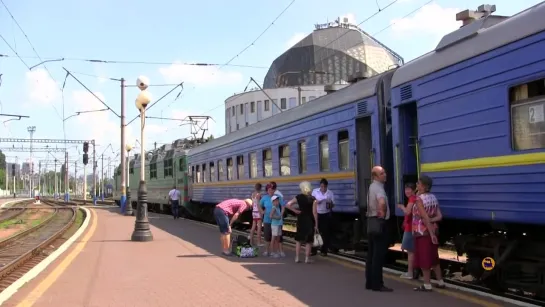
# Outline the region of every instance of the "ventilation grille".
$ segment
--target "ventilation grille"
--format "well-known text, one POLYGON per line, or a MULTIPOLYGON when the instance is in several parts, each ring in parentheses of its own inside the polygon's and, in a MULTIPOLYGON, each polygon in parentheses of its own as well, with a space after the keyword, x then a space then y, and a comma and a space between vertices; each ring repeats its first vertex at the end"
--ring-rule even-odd
POLYGON ((357 115, 359 116, 368 114, 368 106, 367 101, 362 101, 364 102, 359 102, 356 107, 357 109, 357 115))
POLYGON ((407 85, 403 87, 402 87, 400 91, 400 95, 401 101, 403 101, 407 100, 412 99, 413 95, 412 91, 412 87, 411 85, 407 85))

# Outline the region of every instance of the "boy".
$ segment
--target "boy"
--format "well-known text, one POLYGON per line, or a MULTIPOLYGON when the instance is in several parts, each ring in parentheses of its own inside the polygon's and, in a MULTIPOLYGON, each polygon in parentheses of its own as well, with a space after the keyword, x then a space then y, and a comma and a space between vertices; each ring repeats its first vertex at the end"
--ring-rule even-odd
POLYGON ((282 234, 283 221, 284 207, 280 205, 280 200, 278 195, 272 195, 271 199, 273 206, 270 213, 271 223, 271 232, 272 236, 270 248, 272 252, 272 257, 277 258, 281 257, 280 250, 281 252, 280 245, 280 238, 282 234))
POLYGON ((398 206, 404 213, 404 219, 403 226, 404 232, 402 240, 402 245, 401 249, 406 251, 408 255, 408 272, 402 274, 401 278, 409 279, 413 279, 414 275, 413 276, 414 248, 414 239, 412 233, 412 213, 413 207, 416 202, 416 185, 413 183, 406 183, 405 186, 405 194, 408 199, 407 207, 400 203, 398 206))

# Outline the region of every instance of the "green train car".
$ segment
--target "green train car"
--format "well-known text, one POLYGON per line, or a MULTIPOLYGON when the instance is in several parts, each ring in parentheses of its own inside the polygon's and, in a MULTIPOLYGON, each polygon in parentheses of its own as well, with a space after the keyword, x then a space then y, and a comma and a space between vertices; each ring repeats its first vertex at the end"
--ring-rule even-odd
MULTIPOLYGON (((168 203, 168 193, 175 186, 181 193, 180 205, 182 214, 198 215, 196 208, 192 208, 189 197, 190 181, 189 175, 187 170, 188 166, 187 155, 189 150, 200 143, 186 139, 176 140, 171 144, 164 145, 154 150, 147 152, 145 164, 145 178, 148 192, 147 196, 148 208, 149 211, 161 213, 170 213, 171 209, 168 203)), ((130 158, 128 167, 129 175, 130 200, 133 207, 136 209, 139 182, 140 178, 140 154, 136 153, 130 158)), ((118 206, 120 205, 121 191, 121 171, 119 165, 116 170, 114 177, 115 183, 113 197, 118 206)))

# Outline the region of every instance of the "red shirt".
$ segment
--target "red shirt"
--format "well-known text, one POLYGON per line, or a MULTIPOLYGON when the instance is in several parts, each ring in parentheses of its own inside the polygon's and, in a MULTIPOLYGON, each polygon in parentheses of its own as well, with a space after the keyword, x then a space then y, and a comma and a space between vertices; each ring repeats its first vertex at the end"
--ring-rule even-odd
POLYGON ((248 206, 245 200, 235 199, 229 199, 220 203, 215 207, 217 207, 223 210, 226 214, 231 215, 233 215, 238 212, 239 213, 243 213, 243 212, 248 206))
MULTIPOLYGON (((412 230, 412 213, 409 213, 404 216, 403 228, 405 232, 411 232, 412 230)), ((408 204, 411 204, 412 202, 413 206, 416 202, 416 198, 418 198, 414 195, 410 197, 409 196, 408 204)))

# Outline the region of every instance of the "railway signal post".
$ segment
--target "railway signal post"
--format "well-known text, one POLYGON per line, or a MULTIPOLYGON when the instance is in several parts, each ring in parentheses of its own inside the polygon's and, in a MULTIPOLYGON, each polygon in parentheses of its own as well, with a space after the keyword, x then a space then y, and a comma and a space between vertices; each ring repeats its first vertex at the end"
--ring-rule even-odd
POLYGON ((138 199, 135 225, 131 240, 143 242, 148 241, 152 241, 153 237, 150 228, 147 210, 147 192, 145 180, 145 137, 144 133, 145 123, 145 110, 151 99, 149 94, 146 90, 149 84, 149 81, 147 77, 142 76, 137 79, 137 86, 141 91, 136 100, 135 103, 140 112, 141 126, 141 137, 140 141, 141 145, 140 152, 141 165, 140 172, 140 180, 138 192, 138 199))
POLYGON ((124 211, 125 215, 129 216, 133 216, 133 212, 130 191, 130 177, 129 172, 130 168, 129 167, 130 151, 132 150, 132 146, 130 144, 126 144, 126 149, 127 153, 126 160, 125 166, 126 164, 126 199, 124 205, 124 211))

